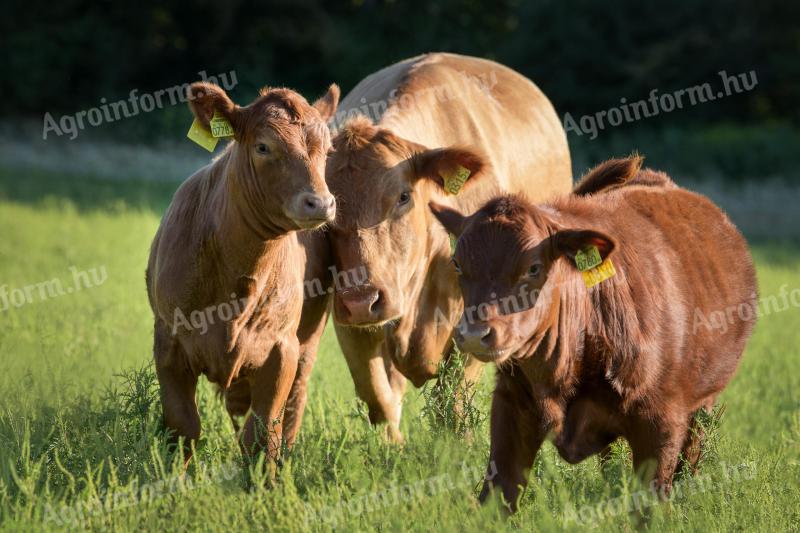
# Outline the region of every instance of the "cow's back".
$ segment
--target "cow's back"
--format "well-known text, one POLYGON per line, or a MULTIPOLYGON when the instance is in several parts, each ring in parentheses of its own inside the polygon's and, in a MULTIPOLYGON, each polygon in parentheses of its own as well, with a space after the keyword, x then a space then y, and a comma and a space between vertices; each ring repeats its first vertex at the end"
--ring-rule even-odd
POLYGON ((193 297, 203 298, 186 288, 195 284, 198 275, 197 266, 201 252, 202 237, 210 228, 214 203, 218 200, 220 176, 213 169, 213 165, 209 165, 199 170, 180 185, 165 213, 151 246, 146 275, 148 294, 153 311, 169 322, 174 308, 195 305, 200 303, 192 301, 193 297))
POLYGON ((490 197, 502 192, 522 192, 533 201, 540 201, 568 192, 572 184, 570 159, 565 133, 552 105, 547 98, 531 81, 509 68, 488 60, 450 54, 436 53, 405 60, 368 76, 349 93, 340 106, 343 113, 350 109, 366 107, 377 124, 404 138, 432 148, 456 145, 470 146, 482 150, 491 164, 492 179, 484 180, 461 193, 454 204, 462 210, 473 210, 490 197), (385 103, 386 109, 379 113, 372 113, 382 108, 377 103, 385 103))
POLYGON ((677 187, 664 188, 636 186, 611 194, 620 195, 621 203, 612 207, 619 240, 620 251, 628 261, 635 255, 638 273, 632 283, 656 285, 656 299, 638 301, 639 311, 653 319, 660 315, 656 311, 661 307, 661 316, 681 316, 680 322, 672 325, 672 341, 678 350, 673 361, 663 361, 668 365, 678 365, 683 371, 674 374, 675 386, 686 387, 686 393, 697 398, 720 391, 733 375, 755 321, 755 307, 757 303, 757 289, 754 265, 746 241, 725 214, 706 197, 677 187), (725 322, 717 327, 707 327, 723 315, 725 322))

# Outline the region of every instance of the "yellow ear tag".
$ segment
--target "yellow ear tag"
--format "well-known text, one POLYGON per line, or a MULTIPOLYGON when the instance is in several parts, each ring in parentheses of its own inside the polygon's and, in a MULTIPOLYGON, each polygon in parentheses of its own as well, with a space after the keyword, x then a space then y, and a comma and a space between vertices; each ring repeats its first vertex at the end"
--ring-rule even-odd
POLYGON ((450 245, 451 254, 452 256, 455 252, 458 238, 451 234, 448 233, 450 245))
POLYGON ((454 195, 457 195, 470 175, 471 171, 459 165, 454 173, 448 175, 440 174, 444 181, 444 187, 447 193, 454 195))
POLYGON ((210 122, 211 133, 214 138, 227 137, 231 137, 235 134, 229 121, 217 112, 215 112, 210 122))
POLYGON ((616 275, 616 272, 610 258, 606 258, 603 262, 598 249, 594 246, 590 247, 577 253, 575 257, 576 266, 581 272, 586 287, 590 288, 616 275))
POLYGON ((210 152, 212 153, 218 142, 218 139, 212 136, 211 132, 204 128, 199 121, 195 118, 187 134, 188 138, 210 152))

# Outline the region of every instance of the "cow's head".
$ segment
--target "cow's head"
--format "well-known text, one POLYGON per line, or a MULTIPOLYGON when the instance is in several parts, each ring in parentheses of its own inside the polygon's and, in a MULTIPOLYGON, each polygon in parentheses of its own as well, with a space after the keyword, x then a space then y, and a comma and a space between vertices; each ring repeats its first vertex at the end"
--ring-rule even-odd
POLYGON ((244 217, 256 231, 263 230, 269 233, 280 233, 289 230, 314 228, 333 220, 335 213, 335 200, 328 190, 324 177, 326 156, 331 146, 329 132, 325 122, 335 113, 340 92, 336 85, 331 85, 326 95, 311 105, 298 93, 284 88, 263 88, 258 98, 248 106, 241 107, 233 103, 222 88, 208 83, 199 82, 191 85, 188 90, 189 105, 198 121, 207 128, 215 113, 228 120, 233 129, 234 139, 224 157, 229 158, 227 168, 229 189, 244 217))
POLYGON ((473 215, 466 217, 454 210, 434 203, 430 208, 448 231, 459 236, 453 260, 454 266, 458 270, 464 303, 464 314, 455 335, 456 342, 463 351, 471 353, 484 362, 501 362, 513 355, 524 356, 537 346, 549 329, 557 324, 560 298, 567 291, 584 290, 575 261, 576 253, 596 245, 603 260, 615 249, 615 240, 601 232, 573 227, 569 219, 547 208, 537 208, 519 196, 503 196, 492 200, 473 215))
POLYGON ((465 187, 486 168, 485 160, 473 150, 456 147, 432 149, 401 138, 386 129, 375 127, 367 119, 359 118, 347 123, 333 140, 334 150, 329 158, 326 171, 327 181, 338 203, 338 213, 330 234, 336 265, 341 280, 347 272, 365 272, 366 282, 351 286, 337 282, 334 304, 335 319, 341 324, 352 326, 377 326, 402 316, 421 287, 433 252, 432 234, 440 236, 441 244, 446 243, 443 232, 431 230, 435 222, 426 204, 434 198, 445 202, 444 178, 466 170, 469 174, 465 187))

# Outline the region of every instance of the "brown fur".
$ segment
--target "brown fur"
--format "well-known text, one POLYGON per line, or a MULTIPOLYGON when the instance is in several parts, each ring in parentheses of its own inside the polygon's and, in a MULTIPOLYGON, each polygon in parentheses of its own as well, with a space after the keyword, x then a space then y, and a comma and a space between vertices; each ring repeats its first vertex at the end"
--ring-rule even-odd
MULTIPOLYGON (((388 103, 374 123, 366 118, 353 118, 341 126, 333 141, 335 150, 329 158, 326 178, 340 208, 330 234, 336 269, 346 272, 365 267, 368 282, 356 287, 338 287, 333 300, 336 331, 360 397, 368 404, 372 422, 388 422, 390 436, 399 439, 400 410, 406 377, 418 386, 437 376, 438 365, 452 349, 452 328, 462 310, 456 277, 449 263, 450 248, 447 234, 435 223, 426 206, 431 199, 468 211, 502 191, 526 191, 533 200, 543 200, 568 191, 571 185, 571 170, 565 134, 549 101, 534 84, 517 73, 492 61, 448 54, 430 54, 400 62, 367 77, 342 101, 343 112, 375 103, 388 103), (460 165, 471 172, 462 191, 456 196, 445 194, 442 175, 452 174, 460 165), (407 204, 399 201, 407 193, 407 204)), ((480 364, 469 358, 467 381, 477 380, 480 364)))
POLYGON ((495 198, 469 218, 441 206, 431 206, 446 228, 461 233, 454 258, 462 270, 460 282, 467 310, 484 303, 484 314, 462 321, 463 341, 475 355, 499 365, 492 409, 490 459, 498 474, 484 485, 483 499, 497 486, 513 507, 542 441, 551 433, 562 458, 574 463, 601 451, 617 437, 625 438, 632 448, 635 467, 640 470, 647 461, 655 461, 655 483, 667 493, 682 450, 690 462, 698 458, 699 444, 689 430, 694 412, 711 405, 732 377, 755 321, 736 318, 725 333, 700 326, 696 316, 735 306, 756 304, 755 270, 745 241, 723 212, 706 198, 673 185, 664 174, 637 170, 641 162, 634 157, 625 168, 619 160, 606 163, 589 174, 608 182, 627 181, 638 172, 646 185, 630 184, 587 197, 573 195, 536 207, 517 195, 495 198), (614 264, 616 275, 587 290, 574 262, 575 253, 593 244, 614 264), (523 293, 529 295, 518 308, 503 307, 503 298, 523 293))
POLYGON ((334 86, 313 106, 289 89, 265 89, 254 103, 244 108, 234 104, 220 87, 198 82, 189 89, 190 106, 198 120, 206 126, 216 110, 230 121, 236 135, 221 155, 182 184, 166 212, 152 245, 146 276, 148 295, 155 316, 154 353, 166 428, 186 440, 186 459, 201 430, 194 392, 200 373, 221 388, 231 417, 253 410, 243 430, 242 443, 246 454, 263 448, 274 458, 282 442, 292 445, 305 402, 305 385, 328 310, 325 297, 303 301, 303 270, 296 265, 306 265, 305 276, 324 276, 315 262, 328 262, 327 239, 321 234, 297 233, 299 229, 318 227, 330 213, 333 203, 324 180, 324 163, 330 140, 325 122, 336 107, 339 89, 334 86), (207 330, 184 319, 193 314, 205 313, 207 330), (233 317, 226 317, 218 310, 221 303, 230 307, 233 317), (307 204, 309 196, 324 203, 307 204), (306 313, 301 323, 301 307, 306 313))

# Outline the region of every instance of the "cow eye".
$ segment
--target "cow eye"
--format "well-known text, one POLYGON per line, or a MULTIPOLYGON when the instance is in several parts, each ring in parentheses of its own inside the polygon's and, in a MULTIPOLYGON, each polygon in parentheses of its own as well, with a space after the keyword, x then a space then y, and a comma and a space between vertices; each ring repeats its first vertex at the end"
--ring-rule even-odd
POLYGON ((270 149, 269 148, 266 144, 260 143, 256 145, 256 151, 260 154, 261 154, 265 155, 270 153, 270 149))
POLYGON ((542 264, 540 263, 534 263, 529 269, 528 274, 532 277, 536 278, 537 277, 541 274, 542 268, 542 264))
POLYGON ((456 272, 460 275, 462 272, 460 267, 458 263, 455 259, 456 258, 451 258, 451 263, 452 263, 454 267, 456 272))
POLYGON ((403 192, 399 197, 397 204, 399 206, 405 205, 406 204, 410 201, 411 197, 411 196, 410 192, 403 192))

